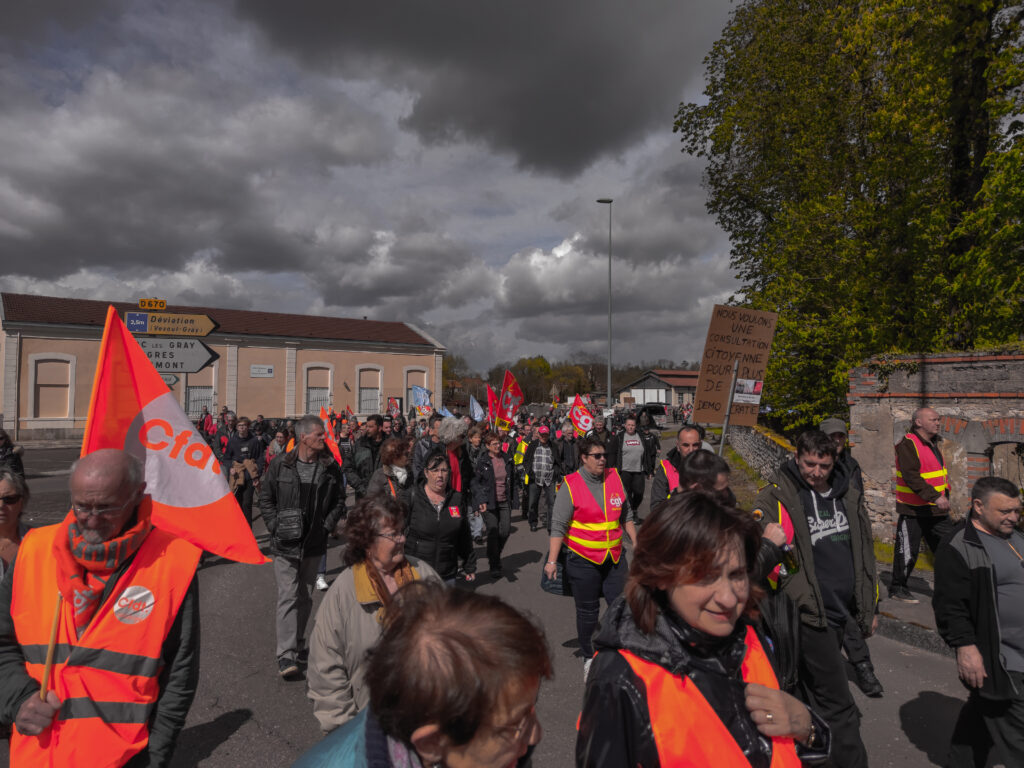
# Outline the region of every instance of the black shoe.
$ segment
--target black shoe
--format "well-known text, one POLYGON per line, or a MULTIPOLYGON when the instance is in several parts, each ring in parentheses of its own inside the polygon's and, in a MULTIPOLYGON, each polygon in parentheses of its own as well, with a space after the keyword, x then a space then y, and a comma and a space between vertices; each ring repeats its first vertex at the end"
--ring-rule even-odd
POLYGON ((530 524, 529 528, 531 532, 535 532, 537 531, 539 526, 536 524, 530 524))
POLYGON ((910 604, 916 604, 920 602, 909 590, 906 586, 897 586, 890 589, 889 594, 890 599, 910 604))
POLYGON ((499 567, 496 568, 492 567, 489 572, 491 579, 495 581, 501 578, 503 574, 501 568, 499 567))
POLYGON ((295 660, 283 657, 278 660, 278 667, 279 675, 283 678, 288 678, 298 674, 299 672, 299 668, 295 660))
POLYGON ((871 661, 863 661, 854 665, 855 676, 857 685, 865 695, 874 698, 880 698, 884 690, 882 685, 875 674, 871 661))

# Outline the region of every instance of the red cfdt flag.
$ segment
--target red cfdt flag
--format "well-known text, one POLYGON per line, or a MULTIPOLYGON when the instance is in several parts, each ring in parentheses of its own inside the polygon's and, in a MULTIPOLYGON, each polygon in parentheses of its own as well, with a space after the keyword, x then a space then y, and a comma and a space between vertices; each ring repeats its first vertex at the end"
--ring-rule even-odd
POLYGON ((108 448, 122 449, 137 457, 145 466, 146 495, 142 504, 151 504, 153 525, 176 535, 207 551, 234 561, 257 564, 269 562, 261 553, 248 523, 228 485, 219 463, 208 444, 203 440, 139 345, 122 322, 114 307, 109 306, 93 387, 81 455, 108 448))
POLYGON ((321 406, 319 415, 325 426, 325 431, 324 435, 325 443, 339 466, 343 466, 343 461, 338 444, 335 439, 327 411, 321 406))

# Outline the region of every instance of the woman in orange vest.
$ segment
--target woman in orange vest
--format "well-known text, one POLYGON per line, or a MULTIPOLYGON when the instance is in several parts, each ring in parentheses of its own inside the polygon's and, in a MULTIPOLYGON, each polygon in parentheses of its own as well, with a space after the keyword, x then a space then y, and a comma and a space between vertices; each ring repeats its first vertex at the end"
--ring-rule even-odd
POLYGON ((762 533, 749 515, 723 505, 703 491, 685 491, 657 507, 642 525, 623 599, 610 606, 593 641, 597 652, 588 678, 576 747, 576 766, 627 766, 689 768, 792 768, 828 757, 831 736, 824 721, 791 695, 779 690, 766 645, 745 615, 757 594, 750 584, 762 533))
POLYGON ((557 563, 563 543, 569 551, 565 558, 564 576, 570 583, 575 602, 578 638, 584 657, 584 681, 588 673, 593 654, 591 638, 598 622, 601 595, 610 606, 622 592, 627 574, 627 565, 622 546, 623 531, 636 546, 636 530, 632 510, 621 479, 616 469, 607 469, 607 450, 601 438, 590 435, 578 442, 582 468, 566 476, 557 494, 553 509, 549 553, 544 568, 545 574, 552 579, 557 576, 557 563))

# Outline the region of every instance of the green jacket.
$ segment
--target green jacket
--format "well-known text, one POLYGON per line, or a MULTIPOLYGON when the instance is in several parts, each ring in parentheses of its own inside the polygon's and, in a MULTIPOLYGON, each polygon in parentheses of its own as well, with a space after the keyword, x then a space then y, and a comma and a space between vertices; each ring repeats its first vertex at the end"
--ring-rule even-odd
MULTIPOLYGON (((802 622, 810 626, 822 628, 827 625, 824 603, 815 570, 810 531, 800 497, 801 487, 807 487, 800 477, 795 461, 791 459, 778 472, 778 482, 762 488, 754 503, 755 515, 759 510, 762 528, 773 521, 782 525, 799 561, 798 573, 780 575, 780 587, 796 604, 802 622)), ((837 463, 831 478, 834 492, 841 499, 850 524, 851 546, 854 564, 854 579, 855 618, 864 633, 870 632, 878 596, 871 524, 864 507, 861 489, 850 483, 843 466, 837 463)))

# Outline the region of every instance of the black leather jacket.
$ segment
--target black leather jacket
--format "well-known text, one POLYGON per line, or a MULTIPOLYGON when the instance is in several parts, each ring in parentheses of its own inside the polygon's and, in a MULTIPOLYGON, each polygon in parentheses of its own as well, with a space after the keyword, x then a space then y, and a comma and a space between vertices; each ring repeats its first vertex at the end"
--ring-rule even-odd
MULTIPOLYGON (((688 626, 666 607, 659 613, 652 635, 644 634, 636 625, 624 597, 620 597, 609 608, 594 639, 596 653, 588 676, 576 747, 577 767, 632 766, 655 768, 661 765, 653 732, 645 685, 618 651, 622 649, 661 666, 674 675, 689 677, 717 714, 749 761, 752 768, 769 768, 773 744, 758 732, 745 706, 745 686, 740 672, 746 649, 744 639, 748 624, 741 620, 730 635, 723 638, 711 637, 688 626)), ((826 723, 812 712, 818 743, 824 748, 811 751, 798 746, 799 756, 807 762, 826 759, 830 740, 826 723)))
POLYGON ((259 506, 266 526, 271 535, 271 549, 274 554, 292 558, 317 556, 326 553, 327 536, 344 514, 346 495, 340 468, 327 450, 321 451, 312 498, 304 510, 303 538, 299 542, 280 542, 276 535, 278 511, 282 509, 302 507, 301 482, 296 467, 298 448, 288 453, 279 455, 271 461, 260 488, 259 506))

